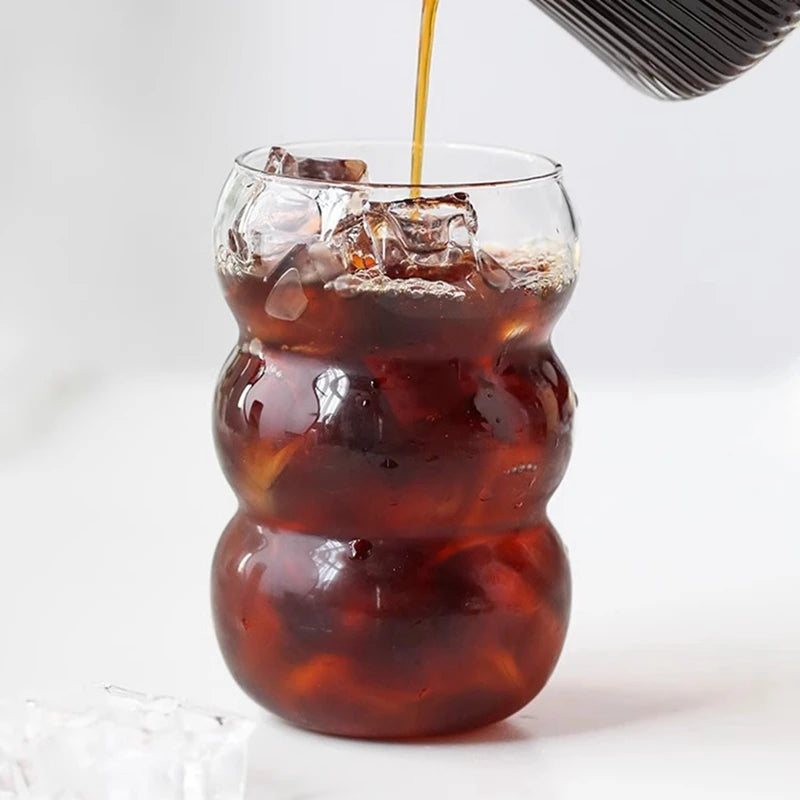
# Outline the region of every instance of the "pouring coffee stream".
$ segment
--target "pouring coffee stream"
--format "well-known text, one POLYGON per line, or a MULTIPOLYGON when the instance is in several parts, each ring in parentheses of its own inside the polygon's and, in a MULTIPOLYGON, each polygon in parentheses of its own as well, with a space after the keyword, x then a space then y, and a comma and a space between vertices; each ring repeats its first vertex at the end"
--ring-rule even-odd
MULTIPOLYGON (((800 22, 800 0, 531 0, 540 8, 624 77, 639 88, 661 99, 688 99, 704 95, 737 78, 774 49, 800 22)), ((411 180, 412 185, 421 184, 432 49, 439 0, 423 0, 417 81, 411 180)))
MULTIPOLYGON (((416 188, 422 183, 422 177, 426 124, 431 65, 437 12, 440 0, 423 0, 419 47, 418 67, 416 85, 414 126, 412 152, 411 185, 416 188)), ((419 196, 419 190, 414 187, 412 196, 419 196)))

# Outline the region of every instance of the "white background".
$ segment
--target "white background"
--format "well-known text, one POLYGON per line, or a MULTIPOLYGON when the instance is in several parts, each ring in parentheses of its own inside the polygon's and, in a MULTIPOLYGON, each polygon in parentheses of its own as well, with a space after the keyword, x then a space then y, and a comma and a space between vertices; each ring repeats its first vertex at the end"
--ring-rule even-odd
MULTIPOLYGON (((505 145, 547 153, 561 160, 583 224, 584 260, 580 288, 557 333, 557 346, 581 395, 575 458, 551 513, 570 548, 575 584, 573 622, 562 664, 542 698, 505 726, 439 745, 376 746, 310 737, 265 719, 254 741, 251 798, 499 797, 588 798, 796 798, 796 737, 800 706, 800 516, 796 494, 800 479, 800 240, 800 33, 737 83, 707 98, 684 104, 661 104, 636 93, 524 0, 443 0, 432 92, 430 138, 505 145)), ((207 572, 216 537, 234 508, 209 442, 209 405, 215 374, 234 341, 234 328, 213 276, 210 228, 216 197, 235 154, 258 144, 311 138, 407 136, 410 127, 418 0, 264 0, 247 2, 77 0, 19 3, 4 9, 0 38, 0 551, 0 693, 35 692, 99 680, 257 713, 227 677, 208 619, 207 572)))
MULTIPOLYGON (((418 0, 266 0, 212 3, 207 0, 79 0, 13 4, 0 29, 0 250, 5 268, 0 303, 0 331, 15 346, 57 348, 59 364, 214 367, 222 362, 234 330, 212 275, 210 229, 215 202, 234 155, 253 146, 281 141, 329 138, 402 138, 410 134, 419 9, 418 0)), ((564 163, 569 188, 583 222, 584 270, 580 291, 557 336, 562 356, 576 379, 588 373, 751 374, 788 368, 800 355, 797 299, 800 294, 800 145, 800 41, 790 39, 751 74, 707 99, 679 105, 656 102, 632 90, 526 0, 443 0, 433 78, 430 138, 512 146, 552 155, 564 163)))

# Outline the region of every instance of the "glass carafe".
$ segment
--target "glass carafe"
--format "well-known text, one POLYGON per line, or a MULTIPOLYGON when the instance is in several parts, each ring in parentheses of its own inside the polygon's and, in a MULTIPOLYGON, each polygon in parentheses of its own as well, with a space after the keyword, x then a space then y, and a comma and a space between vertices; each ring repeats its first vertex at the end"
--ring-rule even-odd
POLYGON ((736 78, 770 52, 800 20, 800 2, 796 0, 532 0, 540 7, 633 83, 657 96, 672 99, 685 99, 704 94, 736 78))

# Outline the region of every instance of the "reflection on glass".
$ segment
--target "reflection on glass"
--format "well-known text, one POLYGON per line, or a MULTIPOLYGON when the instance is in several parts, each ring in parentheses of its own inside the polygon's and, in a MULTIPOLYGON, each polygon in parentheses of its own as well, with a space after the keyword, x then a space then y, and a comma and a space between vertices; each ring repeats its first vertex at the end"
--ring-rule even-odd
POLYGON ((317 582, 315 588, 325 590, 334 582, 341 571, 346 560, 345 555, 348 547, 346 543, 334 540, 329 540, 312 551, 311 558, 317 569, 317 582))
POLYGON ((317 377, 314 387, 319 403, 319 422, 326 423, 331 421, 343 403, 349 390, 350 384, 348 377, 342 370, 336 367, 330 367, 317 377))

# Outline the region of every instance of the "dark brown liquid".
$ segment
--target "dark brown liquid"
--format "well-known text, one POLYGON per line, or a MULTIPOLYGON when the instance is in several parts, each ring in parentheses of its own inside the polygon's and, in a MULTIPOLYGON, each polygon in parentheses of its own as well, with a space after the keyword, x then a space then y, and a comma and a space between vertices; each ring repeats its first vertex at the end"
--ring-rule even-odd
MULTIPOLYGON (((431 64, 436 22, 439 0, 423 0, 419 47, 418 67, 416 83, 414 124, 412 154, 411 185, 416 187, 422 183, 425 139, 430 79, 431 64)), ((418 196, 419 191, 414 189, 411 196, 418 196)))
POLYGON ((676 99, 702 95, 734 79, 765 56, 800 20, 800 2, 796 0, 698 0, 691 2, 672 0, 621 0, 617 2, 580 0, 532 0, 628 79, 658 96, 676 99))
POLYGON ((264 312, 275 277, 223 276, 227 300, 239 322, 243 338, 221 375, 215 403, 215 436, 221 463, 240 500, 240 508, 221 540, 215 559, 213 592, 216 626, 223 652, 236 679, 258 702, 302 726, 351 736, 406 737, 466 729, 504 718, 526 704, 543 687, 561 651, 569 615, 570 581, 568 564, 559 539, 545 515, 546 503, 567 468, 575 400, 566 375, 548 338, 572 288, 542 293, 517 289, 499 292, 472 276, 476 288, 462 299, 382 293, 347 297, 318 285, 304 286, 309 306, 295 323, 274 319, 264 312))

